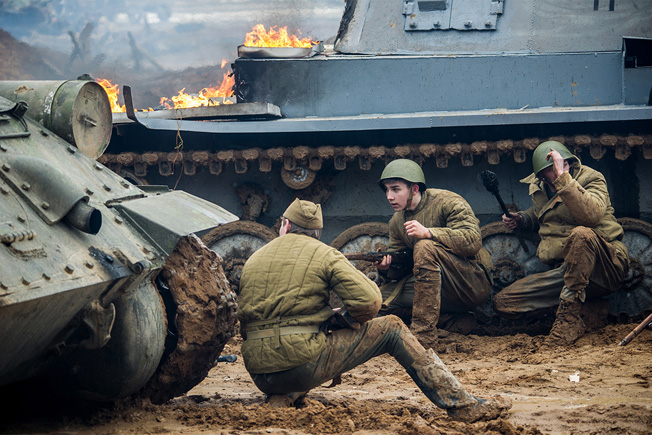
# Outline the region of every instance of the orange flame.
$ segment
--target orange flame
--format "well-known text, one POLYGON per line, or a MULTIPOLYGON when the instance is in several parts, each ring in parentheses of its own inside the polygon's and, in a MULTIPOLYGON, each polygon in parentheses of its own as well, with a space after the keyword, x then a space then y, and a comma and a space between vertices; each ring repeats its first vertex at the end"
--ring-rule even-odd
POLYGON ((198 95, 190 95, 186 93, 184 88, 177 93, 179 94, 169 99, 163 96, 160 100, 160 104, 168 109, 188 108, 206 106, 214 106, 224 104, 232 104, 232 101, 225 99, 234 95, 233 90, 233 86, 235 82, 233 75, 228 73, 224 73, 222 82, 219 86, 204 88, 199 91, 198 95))
MULTIPOLYGON (((313 44, 312 37, 300 38, 295 35, 288 35, 287 26, 281 28, 276 30, 277 26, 270 27, 269 32, 265 30, 264 24, 258 24, 253 27, 252 31, 246 34, 244 45, 254 47, 290 47, 311 48, 313 44)), ((297 31, 301 34, 300 30, 297 31)))
POLYGON ((120 106, 118 101, 119 89, 119 85, 115 84, 114 86, 108 79, 96 79, 96 82, 102 86, 105 90, 109 98, 110 103, 112 112, 125 112, 125 105, 120 106))

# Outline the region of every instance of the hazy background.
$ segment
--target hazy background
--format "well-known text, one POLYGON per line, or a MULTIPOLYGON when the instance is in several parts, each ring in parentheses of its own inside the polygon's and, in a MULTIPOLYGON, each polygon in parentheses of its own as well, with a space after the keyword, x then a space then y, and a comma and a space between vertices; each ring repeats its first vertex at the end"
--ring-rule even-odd
POLYGON ((327 41, 334 39, 344 7, 344 0, 145 0, 136 1, 116 0, 0 0, 0 28, 18 41, 29 46, 3 44, 0 40, 0 79, 15 79, 17 74, 32 79, 73 79, 83 73, 134 86, 135 100, 140 89, 141 98, 149 91, 152 95, 167 92, 171 96, 183 87, 187 87, 187 92, 197 92, 203 87, 214 86, 221 82, 222 74, 219 69, 224 58, 229 63, 236 59, 237 47, 244 42, 245 35, 259 22, 267 28, 288 26, 288 31, 318 40, 327 41), (18 65, 13 66, 29 47, 38 51, 18 65), (77 41, 81 49, 76 54, 73 40, 77 41), (15 70, 12 74, 2 74, 11 67, 15 70))

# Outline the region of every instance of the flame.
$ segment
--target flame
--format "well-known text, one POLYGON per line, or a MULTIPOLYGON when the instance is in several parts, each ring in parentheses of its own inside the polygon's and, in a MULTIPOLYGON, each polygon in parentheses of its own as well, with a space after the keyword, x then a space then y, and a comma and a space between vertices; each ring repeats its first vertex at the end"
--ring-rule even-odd
POLYGON ((204 88, 199 91, 198 95, 191 95, 186 93, 184 88, 177 93, 179 94, 169 99, 163 96, 160 100, 160 105, 168 109, 188 108, 206 106, 214 106, 222 104, 232 104, 232 101, 225 98, 233 96, 233 91, 234 79, 232 74, 224 73, 222 82, 219 86, 204 88))
POLYGON ((109 98, 110 103, 112 112, 125 112, 125 105, 120 106, 118 101, 119 89, 119 85, 113 84, 107 79, 96 79, 96 82, 102 86, 105 90, 109 98))
POLYGON ((288 35, 287 26, 281 28, 276 30, 277 26, 270 27, 269 32, 265 30, 264 24, 258 24, 253 27, 252 31, 246 34, 244 45, 254 47, 290 47, 311 48, 313 44, 312 37, 300 38, 295 35, 288 35))

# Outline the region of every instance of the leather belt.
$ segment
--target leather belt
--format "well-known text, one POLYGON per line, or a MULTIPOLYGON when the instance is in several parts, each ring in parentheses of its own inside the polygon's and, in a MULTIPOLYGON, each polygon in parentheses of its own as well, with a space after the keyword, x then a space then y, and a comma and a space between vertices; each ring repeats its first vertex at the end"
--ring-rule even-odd
POLYGON ((277 328, 262 329, 262 330, 247 331, 246 335, 248 340, 253 339, 260 339, 274 337, 275 335, 280 336, 299 334, 306 334, 311 333, 315 334, 319 332, 319 327, 316 325, 310 325, 306 326, 289 326, 277 328))

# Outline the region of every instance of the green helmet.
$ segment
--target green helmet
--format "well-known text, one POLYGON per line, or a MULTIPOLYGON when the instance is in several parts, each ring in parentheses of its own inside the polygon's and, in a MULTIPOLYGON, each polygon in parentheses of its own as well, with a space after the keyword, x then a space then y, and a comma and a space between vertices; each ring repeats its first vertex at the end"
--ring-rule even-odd
POLYGON ((564 160, 573 159, 577 160, 579 163, 579 159, 573 154, 561 143, 557 141, 546 141, 537 146, 537 147, 534 151, 532 159, 534 174, 537 175, 544 169, 553 165, 553 159, 546 159, 547 154, 549 153, 551 149, 556 150, 564 160))
POLYGON ((390 179, 402 179, 412 183, 419 184, 422 192, 425 188, 425 178, 422 170, 419 164, 409 159, 398 159, 390 162, 384 169, 378 182, 378 185, 385 191, 384 181, 390 179))

